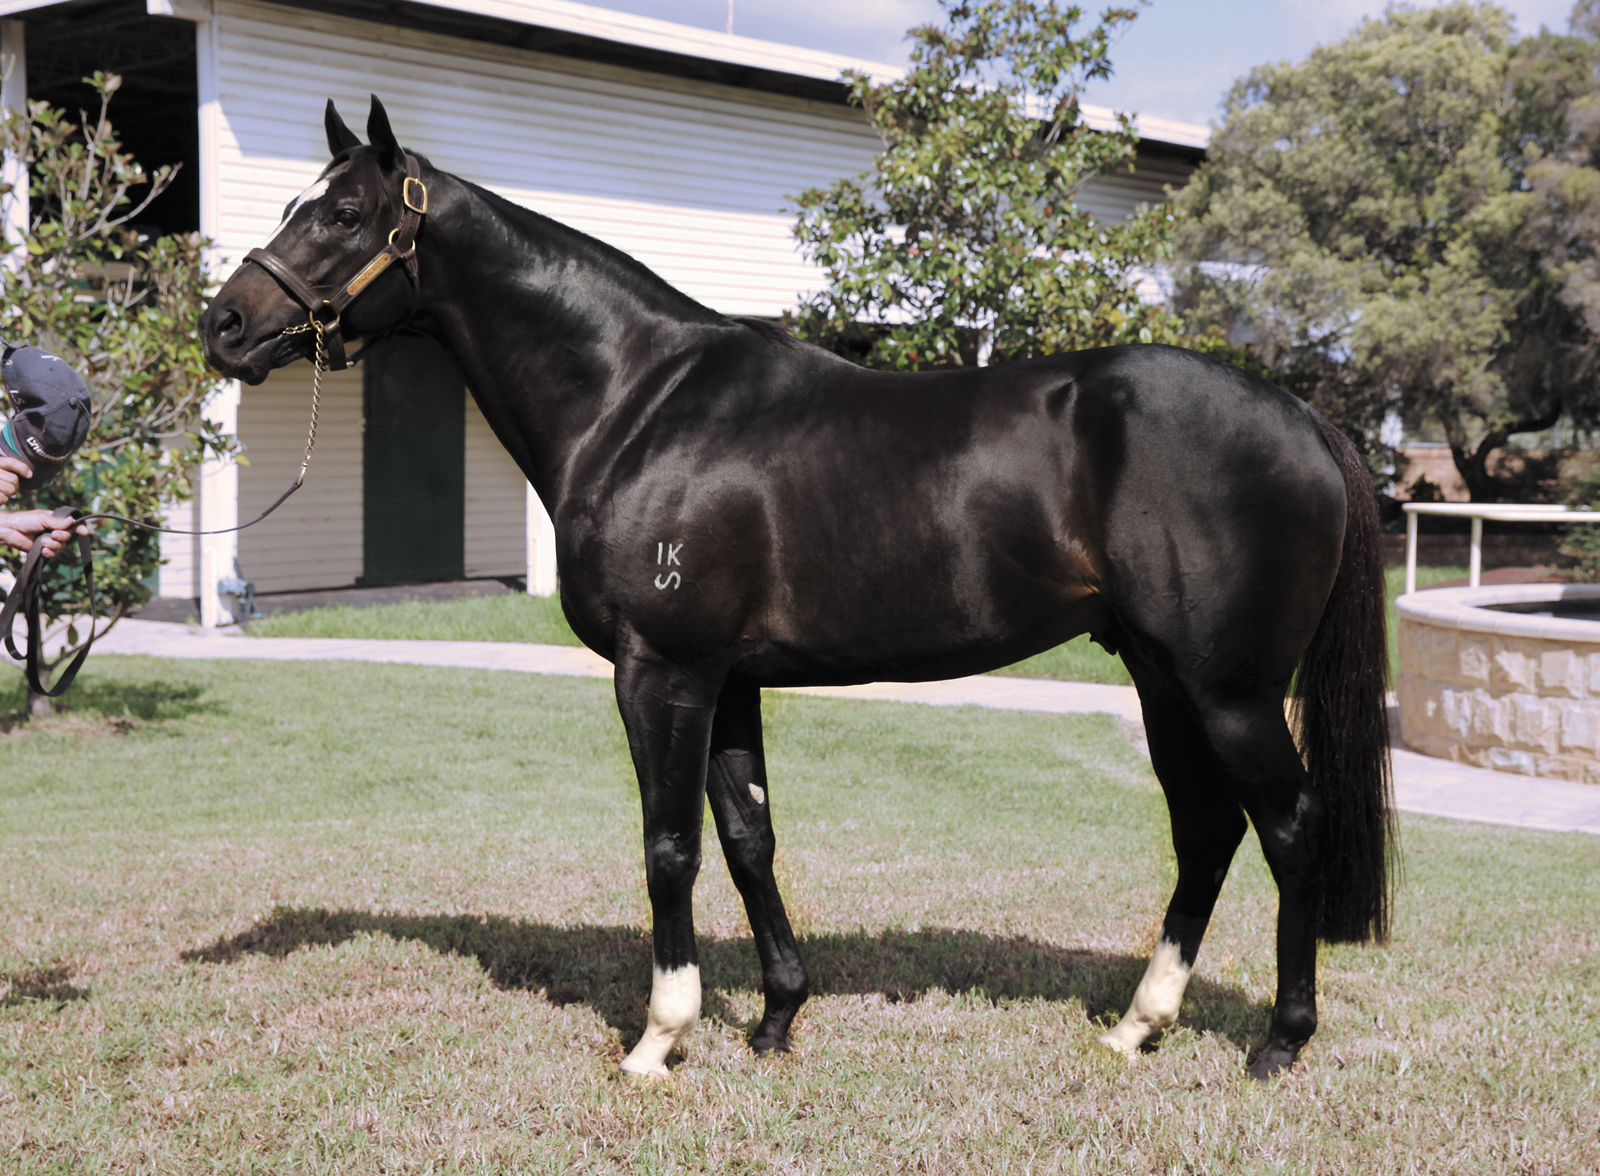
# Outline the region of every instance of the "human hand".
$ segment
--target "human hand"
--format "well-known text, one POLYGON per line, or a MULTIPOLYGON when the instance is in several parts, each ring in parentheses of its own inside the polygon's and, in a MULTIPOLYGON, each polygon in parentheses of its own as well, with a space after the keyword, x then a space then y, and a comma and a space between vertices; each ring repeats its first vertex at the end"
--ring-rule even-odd
POLYGON ((17 492, 20 480, 33 477, 33 471, 27 463, 8 454, 0 454, 0 506, 17 492))
POLYGON ((88 534, 88 527, 82 523, 73 528, 70 519, 62 519, 49 510, 37 510, 0 513, 0 542, 23 551, 30 549, 36 536, 42 539, 44 557, 51 557, 69 542, 74 531, 80 535, 88 534))

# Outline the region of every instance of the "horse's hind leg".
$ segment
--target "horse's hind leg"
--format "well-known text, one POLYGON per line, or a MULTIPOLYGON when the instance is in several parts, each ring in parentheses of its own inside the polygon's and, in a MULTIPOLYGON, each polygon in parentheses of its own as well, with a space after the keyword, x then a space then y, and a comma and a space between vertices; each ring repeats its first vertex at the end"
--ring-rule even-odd
POLYGON ((789 1050, 788 1032, 795 1015, 808 994, 808 980, 773 872, 775 841, 772 827, 762 740, 759 688, 729 683, 720 695, 713 729, 707 791, 730 874, 745 903, 762 968, 765 1011, 749 1042, 757 1054, 789 1050))
POLYGON ((1125 1016, 1097 1040, 1132 1057, 1151 1034, 1169 1027, 1176 1021, 1184 991, 1228 868, 1247 827, 1244 814, 1226 786, 1223 770, 1203 729, 1176 693, 1154 673, 1128 658, 1141 698, 1152 762, 1168 802, 1179 877, 1162 926, 1160 939, 1125 1016))
POLYGON ((1282 688, 1275 688, 1252 700, 1211 697, 1200 702, 1201 719, 1215 751, 1227 770, 1230 786, 1255 826, 1264 856, 1280 893, 1276 937, 1277 991, 1267 1043, 1250 1068, 1251 1076, 1264 1080, 1289 1067, 1317 1028, 1316 973, 1320 885, 1316 852, 1325 807, 1314 791, 1284 714, 1282 688))

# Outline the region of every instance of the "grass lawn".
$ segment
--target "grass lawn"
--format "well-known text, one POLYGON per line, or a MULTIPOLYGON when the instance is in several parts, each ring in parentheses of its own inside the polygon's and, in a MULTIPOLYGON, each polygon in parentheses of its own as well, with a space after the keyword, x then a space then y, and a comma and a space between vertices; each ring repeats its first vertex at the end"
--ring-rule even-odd
POLYGON ((780 870, 818 993, 798 1019, 793 1056, 757 1061, 742 1040, 759 1007, 754 949, 712 837, 698 891, 706 1007, 670 1082, 625 1085, 615 1067, 643 1024, 650 972, 636 791, 607 682, 353 663, 176 662, 100 656, 72 690, 70 713, 0 736, 0 1166, 6 1172, 567 1172, 1580 1173, 1600 1168, 1600 839, 1406 818, 1407 871, 1391 946, 1324 950, 1321 1032, 1291 1076, 1265 1089, 1241 1077, 1247 1049, 1263 1037, 1273 982, 1272 888, 1252 840, 1235 863, 1178 1027, 1133 1066, 1092 1043, 1140 976, 1174 877, 1163 805, 1147 765, 1110 717, 1033 715, 770 695, 766 701, 780 870))
POLYGON ((415 601, 361 608, 343 606, 318 608, 273 614, 251 624, 250 633, 263 637, 393 639, 516 642, 581 646, 563 616, 558 598, 512 594, 469 597, 437 601, 415 601))

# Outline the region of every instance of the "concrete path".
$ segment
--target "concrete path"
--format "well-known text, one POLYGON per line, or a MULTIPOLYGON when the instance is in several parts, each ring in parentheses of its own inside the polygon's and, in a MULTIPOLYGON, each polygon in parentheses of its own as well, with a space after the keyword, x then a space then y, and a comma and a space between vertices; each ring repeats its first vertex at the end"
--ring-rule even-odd
MULTIPOLYGON (((201 635, 184 626, 152 621, 123 620, 95 648, 95 653, 152 655, 161 657, 284 660, 353 660, 610 678, 611 663, 583 648, 513 643, 343 639, 252 638, 236 634, 201 635)), ((1425 756, 1397 746, 1393 758, 1397 807, 1406 812, 1531 828, 1600 834, 1600 788, 1481 769, 1425 756)), ((818 696, 886 700, 950 706, 967 705, 1056 713, 1110 713, 1136 724, 1143 720, 1133 687, 985 676, 930 683, 877 683, 858 686, 798 688, 796 692, 818 696)))

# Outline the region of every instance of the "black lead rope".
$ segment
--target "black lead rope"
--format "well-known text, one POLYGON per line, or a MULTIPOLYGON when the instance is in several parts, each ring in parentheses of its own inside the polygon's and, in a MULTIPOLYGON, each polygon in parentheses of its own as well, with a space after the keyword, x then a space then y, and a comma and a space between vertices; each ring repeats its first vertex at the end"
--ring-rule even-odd
MULTIPOLYGON (((42 636, 40 618, 40 597, 42 588, 43 536, 36 538, 0 613, 0 628, 3 632, 5 647, 12 657, 26 662, 25 673, 30 692, 48 697, 57 697, 69 688, 92 646, 94 617, 97 611, 94 588, 92 550, 89 535, 77 535, 89 600, 89 636, 65 671, 58 678, 54 689, 50 688, 42 674, 42 636), (18 652, 14 640, 14 621, 20 610, 27 621, 26 655, 18 652)), ((62 507, 54 513, 64 521, 69 517, 77 522, 90 517, 78 508, 62 507)))
MULTIPOLYGON (((16 660, 25 661, 25 677, 31 693, 51 698, 58 697, 69 688, 95 641, 94 623, 98 610, 94 587, 92 546, 89 534, 76 534, 89 603, 88 636, 66 669, 59 675, 52 689, 43 666, 43 635, 40 621, 44 555, 44 535, 35 539, 0 612, 0 629, 7 652, 16 660), (14 639, 14 624, 19 611, 26 621, 26 653, 18 652, 14 639)), ((188 530, 165 527, 109 512, 88 513, 80 508, 65 506, 56 508, 54 515, 71 530, 79 525, 101 520, 112 520, 157 533, 198 536, 234 533, 263 521, 303 485, 314 448, 319 415, 321 378, 327 364, 323 325, 313 318, 307 327, 291 329, 291 333, 306 329, 315 329, 317 337, 312 410, 305 453, 297 478, 273 503, 251 520, 231 527, 205 530, 188 530)))

